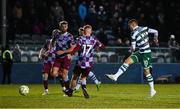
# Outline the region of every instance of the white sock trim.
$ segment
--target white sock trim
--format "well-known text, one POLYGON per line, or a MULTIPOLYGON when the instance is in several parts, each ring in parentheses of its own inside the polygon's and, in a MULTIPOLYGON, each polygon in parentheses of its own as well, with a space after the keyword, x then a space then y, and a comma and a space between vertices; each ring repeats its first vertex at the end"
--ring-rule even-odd
POLYGON ((122 64, 126 66, 129 67, 129 64, 125 63, 122 64))

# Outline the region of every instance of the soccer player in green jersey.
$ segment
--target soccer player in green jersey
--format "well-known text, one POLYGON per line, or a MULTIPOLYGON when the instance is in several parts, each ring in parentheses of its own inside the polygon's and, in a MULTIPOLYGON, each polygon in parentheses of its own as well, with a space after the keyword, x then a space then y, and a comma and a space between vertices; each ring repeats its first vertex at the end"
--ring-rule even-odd
POLYGON ((132 54, 127 58, 121 66, 116 74, 106 74, 107 77, 112 80, 117 81, 118 77, 124 73, 128 68, 130 65, 135 63, 140 62, 142 65, 144 69, 144 76, 146 77, 146 81, 147 81, 150 87, 150 97, 153 97, 156 93, 155 89, 154 88, 154 83, 153 78, 151 74, 152 68, 151 62, 152 60, 151 51, 149 43, 149 40, 148 33, 152 33, 154 34, 154 38, 157 42, 158 40, 158 31, 154 29, 151 29, 147 27, 144 27, 138 26, 138 23, 136 19, 132 19, 128 22, 129 28, 130 28, 132 32, 131 37, 132 38, 131 45, 132 46, 131 49, 132 54), (137 45, 138 51, 135 51, 136 47, 137 45))

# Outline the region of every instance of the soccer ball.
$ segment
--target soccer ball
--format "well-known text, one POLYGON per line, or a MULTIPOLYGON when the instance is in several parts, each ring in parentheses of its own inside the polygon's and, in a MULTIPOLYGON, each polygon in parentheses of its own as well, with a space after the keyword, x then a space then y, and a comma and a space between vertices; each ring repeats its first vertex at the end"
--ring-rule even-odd
POLYGON ((26 95, 29 93, 29 87, 25 85, 21 85, 19 88, 19 92, 20 94, 25 96, 26 95))

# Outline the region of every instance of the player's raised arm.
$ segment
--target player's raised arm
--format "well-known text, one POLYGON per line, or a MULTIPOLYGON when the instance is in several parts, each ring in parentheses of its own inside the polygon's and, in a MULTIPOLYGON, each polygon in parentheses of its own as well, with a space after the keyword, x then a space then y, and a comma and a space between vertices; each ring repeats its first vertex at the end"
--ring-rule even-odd
MULTIPOLYGON (((80 48, 82 44, 81 45, 82 41, 82 36, 80 36, 77 41, 76 44, 76 45, 71 53, 72 54, 77 53, 75 52, 79 51, 80 48)), ((82 33, 81 35, 83 35, 82 33)), ((82 30, 83 30, 83 29, 82 28, 82 30)))
POLYGON ((157 43, 158 43, 158 31, 154 29, 150 28, 148 29, 148 33, 150 33, 154 34, 154 42, 157 43))
POLYGON ((158 36, 158 31, 154 29, 150 28, 148 29, 148 33, 151 33, 155 35, 153 36, 157 38, 158 36))
POLYGON ((96 45, 95 46, 99 47, 97 48, 98 50, 101 49, 105 49, 105 45, 96 38, 95 37, 96 41, 96 45))

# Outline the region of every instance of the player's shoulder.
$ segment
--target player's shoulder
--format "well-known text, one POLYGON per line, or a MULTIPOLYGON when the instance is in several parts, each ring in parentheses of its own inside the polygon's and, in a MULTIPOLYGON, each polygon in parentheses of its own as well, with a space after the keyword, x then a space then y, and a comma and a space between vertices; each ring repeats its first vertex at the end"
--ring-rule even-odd
POLYGON ((67 36, 72 37, 74 36, 69 32, 67 32, 67 36))
POLYGON ((148 30, 148 27, 146 26, 139 26, 139 31, 144 30, 148 30))
POLYGON ((137 37, 136 36, 140 33, 140 27, 137 28, 131 32, 131 36, 133 39, 137 37))
POLYGON ((94 36, 93 38, 94 42, 98 44, 102 44, 102 43, 98 38, 94 36))
POLYGON ((99 41, 99 39, 93 35, 92 34, 92 39, 97 40, 95 41, 99 41))
POLYGON ((46 39, 45 42, 46 44, 50 43, 51 39, 46 39))
POLYGON ((142 28, 147 29, 150 27, 145 26, 142 28))
POLYGON ((134 35, 136 35, 142 31, 149 29, 147 28, 149 27, 142 26, 138 26, 136 29, 131 32, 131 36, 134 35))
POLYGON ((92 38, 97 39, 95 35, 91 35, 92 38))
POLYGON ((82 34, 81 37, 80 35, 78 39, 84 39, 85 38, 82 34))
POLYGON ((86 40, 86 39, 83 35, 78 37, 78 42, 80 42, 84 40, 86 40))

